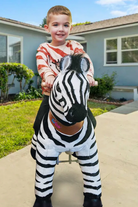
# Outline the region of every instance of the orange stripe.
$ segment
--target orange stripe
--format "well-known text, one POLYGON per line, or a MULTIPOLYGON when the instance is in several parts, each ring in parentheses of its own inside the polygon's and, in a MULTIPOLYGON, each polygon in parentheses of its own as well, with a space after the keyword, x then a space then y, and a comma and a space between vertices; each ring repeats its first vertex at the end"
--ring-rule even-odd
POLYGON ((59 54, 63 57, 67 55, 66 53, 65 53, 61 50, 57 48, 54 48, 49 45, 48 46, 48 47, 55 51, 55 52, 59 54))
POLYGON ((70 50, 74 50, 73 49, 72 45, 68 42, 66 46, 70 48, 70 50))
POLYGON ((45 73, 43 71, 40 75, 43 80, 43 77, 45 73))
POLYGON ((83 49, 75 48, 74 53, 85 53, 83 49))
MULTIPOLYGON (((46 55, 44 56, 48 56, 49 54, 49 53, 46 48, 42 46, 41 48, 36 51, 41 52, 46 55)), ((36 54, 36 56, 37 56, 37 55, 36 54)))
POLYGON ((49 68, 45 65, 38 64, 40 65, 37 66, 38 70, 42 69, 44 67, 49 68))
POLYGON ((43 59, 42 56, 38 55, 37 57, 36 55, 36 59, 43 59))

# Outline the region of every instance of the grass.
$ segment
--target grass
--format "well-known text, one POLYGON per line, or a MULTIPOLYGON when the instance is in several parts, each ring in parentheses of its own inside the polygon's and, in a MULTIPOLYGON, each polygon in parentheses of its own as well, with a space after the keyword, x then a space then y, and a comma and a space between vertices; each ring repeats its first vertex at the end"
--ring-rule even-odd
POLYGON ((41 102, 42 101, 31 101, 29 102, 20 102, 15 104, 4 106, 0 106, 0 158, 9 154, 10 153, 20 149, 27 145, 31 143, 31 138, 33 134, 33 126, 34 120, 41 102))
MULTIPOLYGON (((38 101, 21 102, 10 105, 2 106, 0 106, 0 158, 1 158, 24 147, 31 143, 31 139, 34 132, 33 129, 33 124, 38 110, 41 103, 41 100, 36 100, 38 101)), ((94 115, 95 116, 99 115, 108 111, 109 111, 117 106, 115 106, 106 104, 102 104, 90 102, 88 102, 88 105, 91 109, 94 115)))
POLYGON ((88 106, 91 110, 94 116, 97 116, 112 110, 116 108, 118 106, 106 104, 104 103, 105 104, 101 103, 97 103, 89 101, 88 104, 88 106))

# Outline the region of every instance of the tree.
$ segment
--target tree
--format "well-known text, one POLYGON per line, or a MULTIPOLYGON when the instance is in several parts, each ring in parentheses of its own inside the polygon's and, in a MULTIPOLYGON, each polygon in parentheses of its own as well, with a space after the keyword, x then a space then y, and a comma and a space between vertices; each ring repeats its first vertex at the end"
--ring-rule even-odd
POLYGON ((44 26, 46 23, 46 16, 44 19, 43 17, 42 24, 39 25, 39 26, 44 28, 44 26))
POLYGON ((82 25, 92 24, 92 22, 88 21, 87 21, 83 23, 79 23, 73 24, 73 26, 77 26, 82 25))

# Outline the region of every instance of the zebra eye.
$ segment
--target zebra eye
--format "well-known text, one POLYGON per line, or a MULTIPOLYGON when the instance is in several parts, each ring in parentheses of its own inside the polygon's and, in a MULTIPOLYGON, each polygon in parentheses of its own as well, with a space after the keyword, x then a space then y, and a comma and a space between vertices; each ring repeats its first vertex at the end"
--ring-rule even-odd
POLYGON ((59 84, 59 82, 56 87, 56 89, 58 92, 62 92, 61 91, 59 84))

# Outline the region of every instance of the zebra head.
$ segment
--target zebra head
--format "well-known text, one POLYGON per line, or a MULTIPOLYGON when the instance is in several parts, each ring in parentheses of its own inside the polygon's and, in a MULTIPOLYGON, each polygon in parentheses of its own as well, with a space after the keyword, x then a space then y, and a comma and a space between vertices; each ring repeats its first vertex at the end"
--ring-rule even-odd
POLYGON ((89 97, 90 87, 87 78, 86 74, 89 69, 89 60, 81 55, 77 55, 69 55, 62 58, 60 65, 61 72, 59 73, 54 82, 52 91, 51 92, 50 99, 49 104, 50 102, 50 108, 53 114, 57 119, 58 120, 63 123, 63 121, 65 125, 66 123, 71 124, 82 121, 87 115, 87 101, 89 97))

